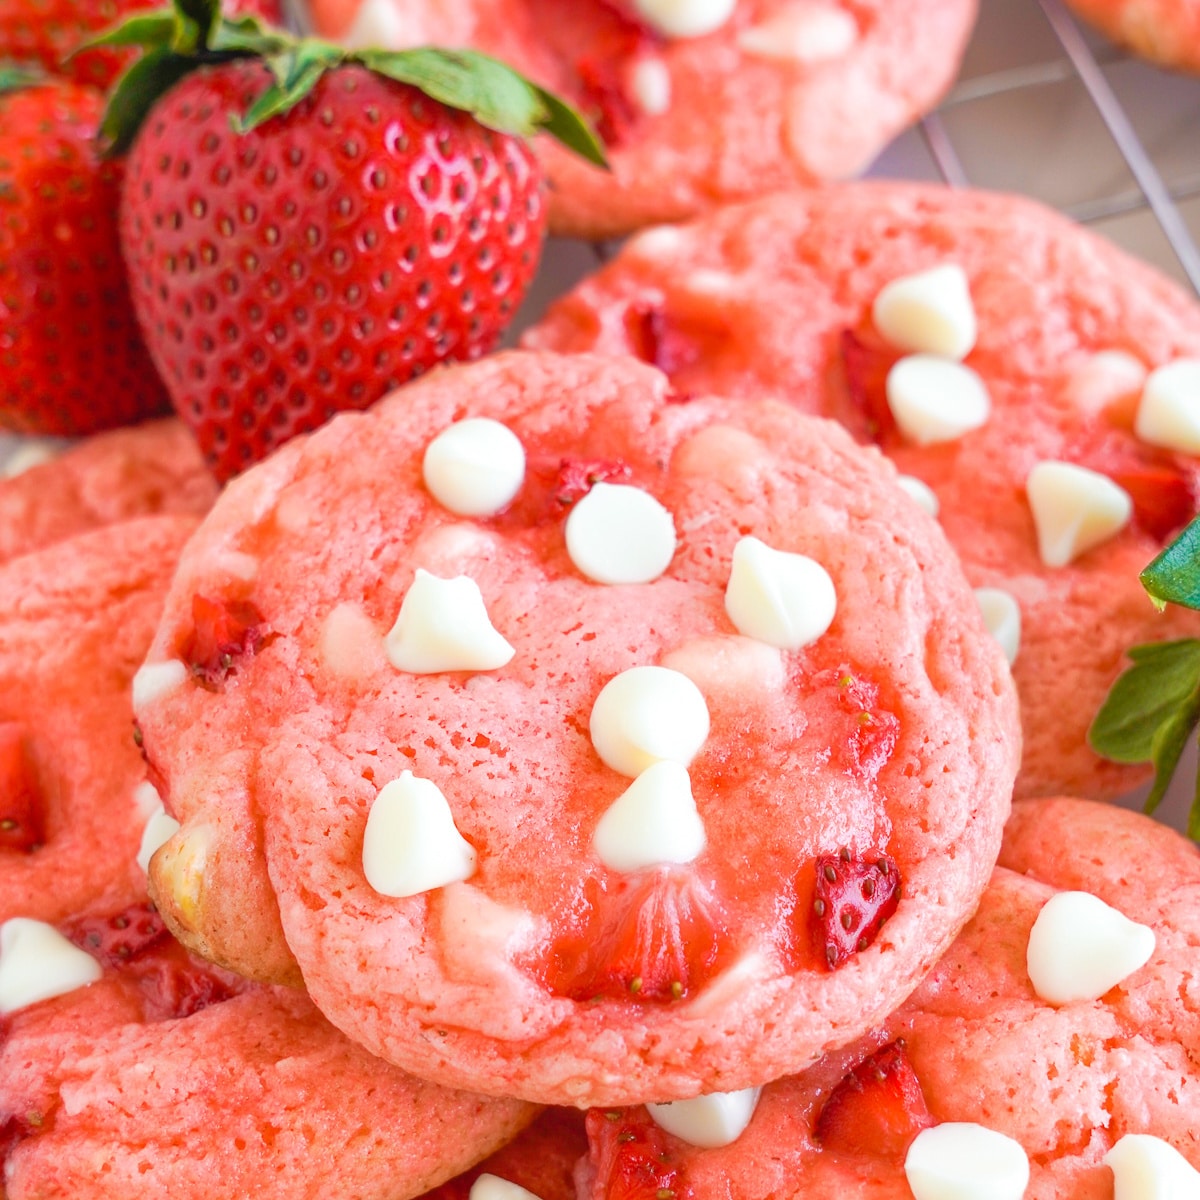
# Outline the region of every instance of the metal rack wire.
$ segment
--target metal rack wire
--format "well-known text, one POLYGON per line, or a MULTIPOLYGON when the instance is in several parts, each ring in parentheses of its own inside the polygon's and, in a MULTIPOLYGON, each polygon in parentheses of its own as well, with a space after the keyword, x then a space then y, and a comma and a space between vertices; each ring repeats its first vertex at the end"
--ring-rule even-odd
MULTIPOLYGON (((1105 74, 1101 58, 1090 50, 1087 40, 1060 0, 1037 1, 1063 52, 1063 58, 989 73, 957 86, 939 109, 921 121, 921 136, 942 179, 953 187, 970 186, 971 180, 942 114, 955 106, 1019 90, 1059 83, 1073 78, 1078 79, 1120 153, 1136 185, 1134 189, 1125 189, 1067 208, 1066 213, 1085 224, 1145 208, 1153 214, 1192 289, 1200 296, 1200 251, 1177 205, 1180 201, 1200 195, 1200 177, 1186 179, 1169 187, 1105 74)), ((1115 54, 1104 65, 1121 60, 1115 54)))

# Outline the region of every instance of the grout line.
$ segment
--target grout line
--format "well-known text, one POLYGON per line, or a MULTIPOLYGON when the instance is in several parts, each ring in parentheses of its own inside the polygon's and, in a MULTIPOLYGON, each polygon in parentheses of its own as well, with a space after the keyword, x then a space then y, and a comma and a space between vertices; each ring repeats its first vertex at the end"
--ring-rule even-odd
POLYGON ((1200 295, 1200 253, 1162 178, 1094 57, 1090 53, 1078 28, 1067 15, 1060 0, 1038 0, 1046 17, 1068 56, 1160 225, 1194 290, 1200 295))
POLYGON ((935 111, 925 116, 920 123, 921 134, 943 179, 949 186, 960 188, 969 186, 969 179, 941 117, 935 111))

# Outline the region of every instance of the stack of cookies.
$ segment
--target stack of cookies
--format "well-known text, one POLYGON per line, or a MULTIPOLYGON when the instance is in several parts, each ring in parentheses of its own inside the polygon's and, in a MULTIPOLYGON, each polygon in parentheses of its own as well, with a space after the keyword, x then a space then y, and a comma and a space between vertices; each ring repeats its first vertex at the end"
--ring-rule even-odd
MULTIPOLYGON (((1137 575, 1200 508, 1200 307, 1145 266, 1030 201, 905 184, 852 184, 743 197, 857 167, 886 124, 836 151, 797 132, 807 103, 827 116, 837 78, 906 96, 907 118, 946 86, 915 60, 920 96, 880 43, 938 20, 957 53, 973 15, 970 4, 873 4, 661 4, 714 28, 657 33, 620 63, 642 104, 608 190, 580 182, 549 152, 561 227, 599 237, 645 225, 605 267, 557 302, 517 349, 438 371, 282 447, 219 492, 173 421, 101 436, 0 486, 0 777, 0 1194, 8 1198, 177 1196, 477 1200, 774 1200, 851 1195, 929 1200, 1161 1200, 1200 1197, 1200 853, 1180 834, 1107 802, 1143 779, 1089 749, 1086 732, 1133 644, 1200 635, 1200 614, 1150 604, 1137 575), (722 88, 792 97, 772 175, 724 154, 735 138, 721 123, 670 188, 652 172, 709 61, 735 64, 722 88)), ((542 46, 537 3, 423 12, 369 3, 316 15, 359 36, 444 20, 548 63, 581 32, 568 21, 542 46)), ((629 24, 624 6, 603 4, 573 17, 593 40, 629 24)))

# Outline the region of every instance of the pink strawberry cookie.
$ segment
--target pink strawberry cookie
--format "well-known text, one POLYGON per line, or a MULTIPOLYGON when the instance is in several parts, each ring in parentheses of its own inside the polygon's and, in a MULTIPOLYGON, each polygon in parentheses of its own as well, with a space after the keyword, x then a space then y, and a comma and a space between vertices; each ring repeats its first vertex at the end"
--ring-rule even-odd
POLYGON ((178 420, 160 420, 96 435, 9 479, 0 479, 0 563, 92 528, 142 516, 174 513, 201 516, 214 501, 218 490, 190 434, 178 420))
POLYGON ((505 59, 575 102, 593 119, 608 145, 613 172, 601 172, 547 141, 538 151, 551 181, 550 225, 558 232, 594 238, 620 235, 648 224, 684 219, 717 203, 855 174, 899 131, 936 103, 953 79, 976 14, 976 0, 595 0, 428 3, 424 0, 313 0, 309 7, 320 32, 356 45, 467 44, 505 59))
POLYGON ((269 950, 286 940, 318 1008, 375 1054, 452 1086, 555 1103, 622 1102, 762 1083, 860 1035, 912 990, 971 913, 993 864, 1016 764, 1015 707, 1007 670, 939 529, 899 490, 890 466, 830 423, 807 420, 785 405, 672 400, 664 375, 634 361, 515 353, 436 373, 364 414, 342 418, 246 474, 225 491, 182 561, 149 661, 179 668, 180 683, 138 708, 147 750, 182 826, 151 864, 154 889, 170 921, 224 953, 218 929, 240 922, 269 950))
POLYGON ((1166 66, 1195 72, 1200 71, 1200 4, 1195 0, 1067 0, 1073 9, 1115 41, 1127 46, 1140 55, 1166 66))
POLYGON ((1188 433, 1184 399, 1200 386, 1200 309, 1163 277, 1054 213, 1014 197, 887 183, 852 185, 727 209, 688 226, 648 231, 555 307, 526 340, 535 348, 633 354, 663 368, 680 394, 712 390, 749 399, 777 395, 806 412, 834 417, 888 454, 927 507, 936 512, 1010 657, 1023 706, 1024 756, 1016 793, 1025 797, 1074 790, 1100 799, 1133 788, 1144 772, 1101 760, 1086 745, 1086 731, 1133 644, 1197 633, 1200 617, 1176 608, 1159 615, 1138 585, 1138 573, 1195 511, 1200 490, 1200 440, 1188 433))
MULTIPOLYGON (((300 992, 251 984, 188 957, 144 903, 111 916, 79 915, 64 924, 53 966, 57 987, 0 1016, 0 1157, 7 1200, 119 1200, 203 1197, 207 1200, 335 1195, 360 1200, 404 1200, 455 1174, 515 1135, 535 1111, 516 1101, 490 1100, 421 1082, 368 1055, 329 1025, 300 992)), ((48 968, 24 962, 61 935, 47 926, 32 930, 16 920, 0 928, 0 1010, 7 1011, 28 979, 44 984, 48 968)))
POLYGON ((835 1052, 805 1072, 753 1093, 717 1096, 688 1104, 589 1113, 590 1157, 580 1176, 584 1200, 614 1200, 631 1195, 630 1185, 670 1189, 676 1197, 720 1197, 739 1200, 865 1196, 900 1200, 979 1196, 1034 1200, 1096 1200, 1119 1195, 1195 1195, 1199 1187, 1200 1006, 1196 1004, 1195 942, 1200 929, 1200 852, 1180 835, 1138 814, 1071 798, 1016 803, 997 868, 975 917, 906 1005, 855 1046, 835 1052))
POLYGON ((191 517, 145 517, 87 532, 0 566, 0 594, 10 600, 0 611, 0 921, 17 914, 57 922, 92 899, 124 895, 131 885, 145 891, 144 873, 135 863, 146 823, 160 801, 145 779, 145 765, 134 740, 131 688, 138 667, 149 646, 176 561, 196 522, 191 517))

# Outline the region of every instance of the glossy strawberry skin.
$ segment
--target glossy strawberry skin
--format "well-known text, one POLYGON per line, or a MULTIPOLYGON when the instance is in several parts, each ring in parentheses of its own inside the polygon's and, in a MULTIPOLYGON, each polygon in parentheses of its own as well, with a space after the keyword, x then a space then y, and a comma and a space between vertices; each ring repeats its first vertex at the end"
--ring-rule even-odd
MULTIPOLYGON (((78 46, 125 18, 138 12, 163 8, 162 0, 0 0, 0 59, 39 64, 48 71, 100 89, 106 89, 121 70, 136 56, 133 52, 104 49, 91 50, 69 58, 78 46)), ((225 8, 230 14, 255 13, 277 24, 283 19, 279 0, 225 0, 225 8)))
POLYGON ((907 1056, 903 1041, 899 1039, 884 1046, 855 1066, 831 1092, 817 1118, 813 1136, 824 1149, 839 1153, 885 1158, 897 1163, 902 1159, 913 1139, 934 1122, 926 1104, 919 1080, 907 1056))
POLYGON ((244 112, 270 81, 265 66, 246 60, 193 72, 161 99, 130 152, 120 228, 135 301, 152 353, 180 414, 192 428, 216 475, 225 480, 297 433, 316 427, 339 409, 366 407, 395 386, 445 359, 475 359, 492 348, 535 273, 545 219, 537 166, 522 141, 481 128, 472 118, 353 64, 327 73, 295 108, 240 136, 229 131, 229 114, 244 112))
POLYGON ((167 396, 144 347, 133 310, 118 245, 116 216, 122 172, 120 163, 100 162, 93 143, 103 104, 98 92, 72 84, 56 82, 0 94, 0 427, 22 433, 79 435, 135 421, 168 408, 167 396))

